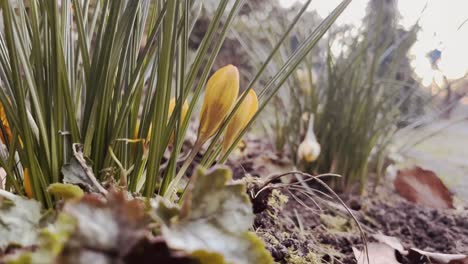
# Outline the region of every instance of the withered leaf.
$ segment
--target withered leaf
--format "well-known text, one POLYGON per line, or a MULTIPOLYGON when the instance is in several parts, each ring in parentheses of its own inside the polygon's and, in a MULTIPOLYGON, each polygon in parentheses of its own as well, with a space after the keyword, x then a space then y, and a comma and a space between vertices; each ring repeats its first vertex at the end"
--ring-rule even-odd
POLYGON ((230 170, 224 167, 218 167, 208 171, 198 168, 183 204, 180 214, 172 219, 169 224, 163 225, 162 233, 170 248, 184 251, 195 257, 203 264, 220 264, 225 263, 248 264, 252 263, 265 264, 273 263, 272 259, 259 238, 247 230, 252 226, 254 216, 252 212, 252 207, 243 184, 237 183, 227 183, 233 178, 230 170))
POLYGON ((401 264, 397 260, 395 256, 395 250, 390 246, 383 243, 369 243, 367 246, 368 254, 363 250, 359 250, 353 247, 353 252, 355 257, 358 264, 401 264))
POLYGON ((62 166, 61 171, 64 177, 62 182, 69 184, 74 184, 78 185, 82 187, 88 192, 98 192, 98 190, 94 185, 87 175, 84 169, 74 156, 72 157, 69 163, 62 166))
POLYGON ((16 245, 24 247, 33 245, 36 243, 38 235, 38 228, 41 215, 41 206, 39 202, 21 197, 0 189, 0 251, 5 249, 8 245, 16 245))
POLYGON ((412 202, 435 208, 443 208, 441 209, 453 208, 453 200, 452 195, 448 189, 435 173, 431 171, 423 169, 419 167, 414 167, 416 168, 399 171, 394 182, 395 189, 404 198, 412 202))

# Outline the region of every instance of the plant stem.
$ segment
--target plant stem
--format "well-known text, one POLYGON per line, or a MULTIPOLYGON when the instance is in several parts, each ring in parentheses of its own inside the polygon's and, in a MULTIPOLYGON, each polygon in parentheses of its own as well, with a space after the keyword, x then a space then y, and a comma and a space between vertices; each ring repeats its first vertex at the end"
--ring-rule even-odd
POLYGON ((172 181, 166 190, 164 190, 162 194, 165 198, 170 199, 175 192, 177 186, 179 182, 184 175, 188 168, 192 163, 198 152, 202 146, 204 142, 197 140, 194 145, 187 159, 184 163, 181 168, 178 172, 176 176, 172 181))

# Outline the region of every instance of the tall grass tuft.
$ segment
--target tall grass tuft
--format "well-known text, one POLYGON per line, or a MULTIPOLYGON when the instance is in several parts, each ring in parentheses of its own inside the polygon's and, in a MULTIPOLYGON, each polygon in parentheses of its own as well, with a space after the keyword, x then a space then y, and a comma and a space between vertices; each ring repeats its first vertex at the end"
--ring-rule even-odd
POLYGON ((411 77, 411 68, 406 68, 407 54, 416 37, 417 27, 413 27, 410 31, 405 32, 395 29, 394 13, 395 9, 386 5, 391 5, 392 1, 381 1, 377 0, 370 3, 370 7, 374 15, 366 17, 367 25, 366 31, 356 37, 348 48, 349 52, 345 52, 337 57, 333 56, 330 48, 327 53, 325 77, 322 84, 324 90, 318 112, 316 129, 319 142, 324 146, 322 153, 315 164, 309 165, 312 170, 319 172, 332 172, 344 175, 342 180, 333 179, 333 185, 336 189, 345 191, 359 187, 360 192, 364 191, 369 177, 369 163, 374 160, 377 164, 375 173, 380 176, 383 169, 383 161, 387 152, 387 148, 392 141, 394 133, 399 129, 398 124, 405 118, 405 114, 402 110, 402 105, 418 95, 419 86, 408 84, 411 77))
MULTIPOLYGON (((101 182, 107 174, 126 184, 129 191, 142 193, 148 197, 158 194, 172 197, 180 186, 173 182, 185 174, 185 170, 178 170, 185 137, 191 117, 198 113, 196 106, 205 86, 217 55, 230 28, 245 0, 220 0, 201 42, 195 51, 188 49, 188 40, 200 13, 201 1, 183 0, 143 0, 139 1, 117 0, 68 0, 56 1, 34 0, 6 0, 0 2, 0 8, 4 27, 0 35, 0 101, 4 109, 6 122, 1 123, 2 132, 11 131, 11 137, 4 137, 8 155, 0 163, 7 173, 6 188, 24 195, 23 170, 28 169, 33 196, 47 206, 52 206, 54 201, 46 190, 49 184, 62 181, 61 167, 71 159, 73 143, 83 143, 83 154, 92 161, 92 169, 101 182), (169 150, 170 155, 167 161, 163 155, 169 150)), ((248 85, 248 90, 257 87, 261 91, 258 110, 262 110, 294 70, 351 1, 344 0, 307 38, 263 86, 257 82, 290 31, 284 31, 284 36, 269 53, 269 58, 262 62, 248 85)), ((219 142, 235 112, 247 95, 247 91, 238 98, 231 112, 220 124, 207 148, 203 164, 208 166, 216 160, 223 162, 256 117, 258 111, 239 133, 233 143, 221 153, 219 142)), ((297 24, 294 20, 290 25, 291 29, 297 24)), ((181 162, 191 163, 190 159, 181 162)))
MULTIPOLYGON (((399 30, 396 25, 396 9, 393 1, 372 0, 369 9, 369 14, 364 21, 363 30, 357 30, 344 26, 332 28, 328 34, 327 41, 323 41, 304 59, 299 68, 286 83, 287 87, 274 97, 265 127, 275 131, 275 145, 279 151, 287 150, 295 165, 311 173, 320 174, 332 172, 344 176, 333 180, 332 185, 336 190, 364 189, 368 179, 370 162, 375 163, 377 175, 381 175, 388 146, 392 141, 394 133, 399 129, 399 124, 406 121, 407 113, 405 109, 409 102, 420 95, 419 86, 411 81, 411 69, 407 63, 407 54, 416 37, 417 25, 408 31, 399 30), (306 136, 310 113, 315 117, 314 131, 321 149, 318 159, 303 160, 297 155, 304 150, 297 151, 306 136)), ((254 34, 249 34, 240 30, 244 27, 239 25, 235 34, 246 51, 249 46, 258 47, 254 53, 250 53, 251 57, 265 53, 265 46, 272 46, 279 37, 278 28, 284 29, 276 22, 261 24, 254 34)), ((274 57, 274 62, 268 69, 273 72, 297 47, 297 42, 304 38, 308 31, 306 25, 316 23, 317 19, 312 13, 299 22, 302 26, 294 30, 289 39, 289 45, 284 46, 274 57)), ((285 14, 283 20, 287 21, 289 16, 285 14)))

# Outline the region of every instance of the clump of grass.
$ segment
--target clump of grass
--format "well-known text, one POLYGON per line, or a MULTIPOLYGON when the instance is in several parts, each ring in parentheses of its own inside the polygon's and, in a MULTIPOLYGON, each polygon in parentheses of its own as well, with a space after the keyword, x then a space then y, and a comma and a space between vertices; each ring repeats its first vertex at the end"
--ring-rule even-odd
POLYGON ((386 16, 382 6, 384 2, 380 1, 380 12, 375 23, 362 35, 356 37, 353 45, 348 48, 351 52, 342 54, 336 59, 328 49, 326 65, 326 76, 322 84, 324 90, 317 116, 317 135, 319 140, 324 146, 323 151, 316 164, 312 164, 309 168, 318 172, 331 172, 343 175, 343 180, 331 182, 335 188, 341 190, 349 190, 357 186, 363 191, 369 175, 369 160, 374 159, 379 159, 381 155, 385 155, 386 149, 398 128, 397 125, 404 117, 400 107, 417 92, 418 86, 412 86, 405 92, 408 86, 405 79, 401 80, 397 78, 400 66, 405 59, 408 51, 415 39, 416 28, 397 37, 390 36, 386 33, 387 29, 384 25, 386 16))
MULTIPOLYGON (((359 31, 343 27, 335 27, 329 33, 328 42, 324 41, 313 50, 304 60, 300 67, 286 83, 287 88, 274 97, 269 114, 275 118, 266 117, 265 128, 275 130, 275 145, 279 151, 288 151, 292 160, 298 167, 314 174, 335 173, 344 176, 332 180, 332 186, 338 190, 348 190, 358 186, 362 190, 366 184, 369 170, 369 161, 376 160, 378 176, 382 173, 387 147, 391 142, 399 124, 407 118, 404 108, 413 98, 419 96, 419 86, 410 84, 410 74, 402 71, 412 72, 410 68, 400 69, 407 59, 407 53, 415 39, 417 29, 416 25, 407 33, 396 28, 396 11, 393 1, 372 0, 370 5, 369 14, 366 18, 364 30, 359 31), (310 131, 310 116, 314 117, 312 133, 310 131)), ((278 24, 273 22, 260 25, 253 35, 240 30, 235 33, 244 48, 251 46, 258 47, 256 53, 264 55, 265 46, 272 45, 278 37, 278 24)), ((283 46, 280 52, 274 56, 274 63, 270 66, 271 71, 283 63, 286 57, 297 48, 297 42, 307 34, 307 27, 317 19, 310 13, 306 20, 300 22, 303 26, 292 32, 289 45, 283 46)), ((286 14, 284 20, 288 20, 286 14)))
MULTIPOLYGON (((2 1, 0 5, 4 28, 0 35, 0 100, 5 113, 1 127, 4 136, 9 130, 12 137, 3 137, 9 156, 0 161, 7 174, 6 188, 24 195, 23 178, 29 178, 33 197, 50 207, 54 200, 46 190, 49 185, 62 180, 61 167, 72 158, 74 142, 83 144, 83 154, 92 160, 92 169, 101 182, 108 172, 119 171, 110 176, 127 185, 128 191, 139 192, 148 197, 158 194, 178 199, 173 194, 179 187, 178 180, 185 175, 185 170, 200 147, 205 144, 207 148, 202 164, 208 167, 216 161, 223 163, 248 128, 299 64, 351 1, 345 0, 302 42, 300 46, 271 77, 267 83, 259 85, 258 81, 297 21, 291 22, 289 28, 271 50, 267 59, 261 63, 244 93, 236 99, 237 93, 232 95, 223 115, 205 137, 200 131, 196 147, 178 171, 182 155, 181 151, 191 118, 198 112, 195 108, 205 86, 209 89, 208 77, 217 55, 230 28, 245 0, 220 0, 217 4, 206 33, 196 51, 188 49, 188 41, 199 14, 200 1, 181 0, 177 1, 74 0, 68 1, 2 1), (256 85, 259 91, 258 109, 248 120, 236 121, 235 115, 256 85), (222 151, 223 135, 231 122, 241 122, 222 151), (163 164, 164 154, 169 150, 170 156, 163 164), (29 171, 23 174, 23 168, 29 171)), ((201 132, 207 123, 202 114, 201 132)), ((238 82, 238 77, 221 81, 238 82)))

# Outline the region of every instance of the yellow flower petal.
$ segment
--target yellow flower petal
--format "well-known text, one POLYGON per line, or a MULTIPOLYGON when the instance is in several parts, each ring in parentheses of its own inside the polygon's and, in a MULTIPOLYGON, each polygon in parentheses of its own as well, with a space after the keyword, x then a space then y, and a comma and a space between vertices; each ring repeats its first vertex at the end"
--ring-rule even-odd
MULTIPOLYGON (((182 122, 184 122, 188 111, 189 106, 187 102, 186 100, 182 106, 182 110, 181 117, 182 122)), ((176 101, 175 98, 172 98, 169 105, 169 114, 168 118, 170 119, 174 110, 176 105, 176 101)), ((174 140, 174 133, 172 133, 169 140, 169 144, 172 144, 174 140)))
POLYGON ((24 169, 23 178, 24 176, 23 182, 23 186, 26 194, 28 198, 33 198, 33 194, 31 182, 30 176, 28 168, 26 168, 24 169))
POLYGON ((239 92, 239 73, 236 67, 232 65, 227 65, 214 73, 208 81, 206 88, 204 101, 200 117, 200 122, 198 134, 198 138, 199 142, 203 143, 216 133, 224 119, 228 115, 235 103, 239 92))
POLYGON ((225 153, 233 143, 239 134, 245 127, 249 122, 257 111, 258 109, 258 99, 256 94, 254 90, 250 90, 247 95, 244 99, 231 120, 230 121, 227 128, 223 143, 223 153, 225 153))
MULTIPOLYGON (((168 114, 168 121, 169 121, 176 106, 176 99, 172 97, 169 103, 168 114)), ((182 107, 182 121, 184 121, 188 111, 189 106, 187 102, 188 101, 185 101, 182 107)), ((146 144, 147 143, 150 141, 152 130, 152 125, 150 125, 150 128, 149 128, 146 140, 146 144)), ((169 141, 171 145, 172 141, 173 143, 173 139, 174 135, 172 133, 169 141)))
POLYGON ((6 144, 6 140, 8 140, 8 142, 11 142, 12 140, 12 136, 10 126, 6 116, 6 114, 3 106, 0 102, 0 120, 2 124, 3 128, 1 132, 0 130, 0 139, 3 144, 6 144), (5 137, 6 135, 6 139, 5 137))

